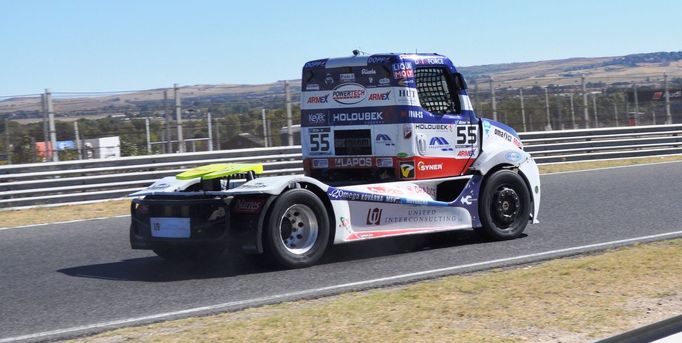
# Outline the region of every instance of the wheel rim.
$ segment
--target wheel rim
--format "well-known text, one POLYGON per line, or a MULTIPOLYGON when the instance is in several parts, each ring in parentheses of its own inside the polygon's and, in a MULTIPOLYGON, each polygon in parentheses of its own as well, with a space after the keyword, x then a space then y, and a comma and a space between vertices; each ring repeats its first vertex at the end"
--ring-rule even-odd
POLYGON ((519 196, 515 190, 506 186, 502 186, 494 193, 493 198, 492 207, 493 221, 499 228, 506 229, 510 227, 517 219, 521 211, 521 201, 519 196))
POLYGON ((281 242, 286 250, 293 254, 300 255, 305 253, 312 249, 317 239, 319 231, 317 218, 311 208, 305 205, 300 204, 296 204, 289 207, 282 216, 279 222, 279 226, 281 242))

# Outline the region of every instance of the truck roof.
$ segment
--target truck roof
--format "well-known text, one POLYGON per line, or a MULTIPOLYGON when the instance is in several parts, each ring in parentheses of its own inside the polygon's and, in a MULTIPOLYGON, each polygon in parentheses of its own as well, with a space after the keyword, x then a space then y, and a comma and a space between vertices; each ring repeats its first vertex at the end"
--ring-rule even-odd
POLYGON ((404 62, 411 62, 416 65, 438 65, 448 67, 453 72, 457 71, 450 59, 445 56, 435 53, 380 53, 382 54, 364 55, 319 59, 307 62, 304 66, 304 71, 307 69, 330 69, 344 67, 355 67, 375 65, 380 64, 387 65, 404 62))

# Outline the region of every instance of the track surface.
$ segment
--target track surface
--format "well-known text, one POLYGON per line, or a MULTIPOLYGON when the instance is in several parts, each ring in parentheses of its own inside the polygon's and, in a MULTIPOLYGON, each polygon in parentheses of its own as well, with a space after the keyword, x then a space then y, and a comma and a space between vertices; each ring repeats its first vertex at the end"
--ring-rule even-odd
MULTIPOLYGON (((273 270, 253 265, 237 255, 226 255, 218 265, 210 267, 175 266, 164 263, 151 252, 130 250, 128 243, 128 217, 41 226, 0 231, 0 343, 21 336, 209 306, 203 313, 216 311, 215 304, 230 303, 223 310, 320 294, 326 294, 459 272, 477 270, 577 253, 573 250, 481 265, 477 263, 493 260, 682 230, 680 219, 682 212, 682 163, 665 164, 546 175, 542 176, 543 192, 539 225, 528 225, 525 237, 513 241, 491 242, 480 239, 470 231, 370 241, 333 247, 321 265, 301 270, 273 270), (369 285, 355 282, 454 266, 469 265, 462 268, 381 281, 369 285), (307 290, 329 287, 341 284, 349 286, 299 293, 307 290), (267 298, 279 294, 288 294, 280 298, 267 298)), ((54 335, 34 336, 30 340, 41 340, 67 337, 102 330, 97 327, 76 331, 67 330, 54 335)), ((603 249, 611 245, 583 248, 579 252, 603 249)))

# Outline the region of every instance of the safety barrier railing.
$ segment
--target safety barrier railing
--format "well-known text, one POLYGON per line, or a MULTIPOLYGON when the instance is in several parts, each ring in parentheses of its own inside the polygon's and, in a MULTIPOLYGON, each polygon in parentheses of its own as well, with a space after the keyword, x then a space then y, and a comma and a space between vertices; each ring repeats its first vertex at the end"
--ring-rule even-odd
MULTIPOLYGON (((303 172, 300 146, 227 150, 193 153, 138 156, 107 160, 89 160, 0 166, 0 210, 36 205, 69 203, 119 198, 148 185, 159 178, 176 174, 186 169, 209 163, 256 162, 264 164, 265 175, 299 174, 303 172)), ((674 154, 682 154, 682 125, 651 126, 532 132, 519 134, 525 147, 539 164, 555 163, 674 154)))

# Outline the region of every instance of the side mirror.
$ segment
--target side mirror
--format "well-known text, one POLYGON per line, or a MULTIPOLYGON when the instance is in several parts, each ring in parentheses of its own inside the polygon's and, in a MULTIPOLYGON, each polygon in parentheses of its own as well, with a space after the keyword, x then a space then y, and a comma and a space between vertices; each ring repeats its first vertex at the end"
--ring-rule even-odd
POLYGON ((454 75, 455 83, 456 88, 460 90, 465 90, 468 88, 465 80, 462 74, 458 72, 453 74, 454 75))

